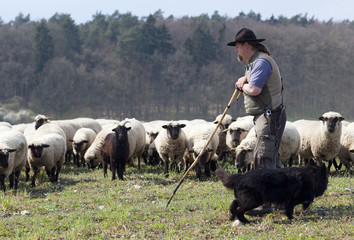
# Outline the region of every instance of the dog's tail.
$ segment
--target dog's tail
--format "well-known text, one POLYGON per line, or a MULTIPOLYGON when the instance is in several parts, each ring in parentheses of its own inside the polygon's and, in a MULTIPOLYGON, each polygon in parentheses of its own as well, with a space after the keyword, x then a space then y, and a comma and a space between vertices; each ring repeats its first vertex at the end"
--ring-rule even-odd
POLYGON ((234 189, 234 182, 231 176, 233 175, 228 174, 224 169, 220 168, 215 171, 215 173, 216 175, 226 188, 230 189, 234 189))

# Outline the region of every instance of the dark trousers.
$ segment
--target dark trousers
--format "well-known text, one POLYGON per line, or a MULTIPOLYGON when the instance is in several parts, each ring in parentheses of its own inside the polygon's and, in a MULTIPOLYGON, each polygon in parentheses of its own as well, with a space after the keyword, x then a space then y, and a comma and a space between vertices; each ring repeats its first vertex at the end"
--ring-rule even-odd
POLYGON ((254 118, 255 130, 257 138, 254 154, 254 158, 253 169, 268 168, 281 168, 282 166, 280 160, 279 149, 281 140, 284 130, 286 122, 287 117, 286 116, 285 107, 282 105, 273 111, 271 111, 271 116, 267 116, 265 113, 257 115, 254 118))

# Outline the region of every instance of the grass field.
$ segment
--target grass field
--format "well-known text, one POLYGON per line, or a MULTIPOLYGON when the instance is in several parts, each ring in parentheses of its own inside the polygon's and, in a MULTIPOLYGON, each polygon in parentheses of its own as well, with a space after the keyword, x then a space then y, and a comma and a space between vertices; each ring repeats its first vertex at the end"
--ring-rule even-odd
MULTIPOLYGON (((175 195, 167 209, 165 205, 183 174, 171 173, 169 178, 164 177, 162 167, 153 167, 142 165, 142 169, 138 170, 134 167, 127 167, 124 181, 111 181, 110 177, 103 178, 103 170, 94 170, 65 166, 59 178, 59 182, 54 184, 49 182, 45 172, 39 173, 38 182, 36 188, 30 188, 28 183, 24 183, 22 175, 17 195, 12 189, 0 194, 0 239, 354 239, 354 194, 347 190, 354 190, 354 180, 343 172, 330 174, 329 184, 324 196, 317 198, 307 211, 303 212, 300 205, 296 207, 293 221, 289 222, 281 210, 264 217, 248 217, 252 224, 233 227, 229 219, 229 206, 233 198, 233 193, 222 186, 221 182, 214 177, 200 181, 196 179, 193 171, 188 176, 175 195)), ((229 171, 233 170, 231 166, 224 166, 229 171)))

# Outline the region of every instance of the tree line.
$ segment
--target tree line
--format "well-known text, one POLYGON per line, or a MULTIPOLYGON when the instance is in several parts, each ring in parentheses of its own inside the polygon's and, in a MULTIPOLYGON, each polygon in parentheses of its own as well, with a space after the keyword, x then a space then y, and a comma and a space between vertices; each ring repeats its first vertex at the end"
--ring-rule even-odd
MULTIPOLYGON (((41 113, 56 119, 71 118, 81 116, 100 118, 122 119, 126 117, 134 117, 141 120, 166 119, 189 119, 200 118, 212 120, 224 110, 234 90, 234 82, 244 73, 245 65, 237 62, 236 54, 233 48, 226 46, 226 43, 233 40, 237 31, 243 27, 248 27, 255 31, 257 37, 266 38, 265 45, 269 48, 278 64, 283 78, 284 90, 284 99, 289 120, 304 118, 316 118, 326 111, 338 111, 348 120, 354 119, 352 99, 354 71, 351 58, 354 54, 354 21, 347 20, 335 24, 331 19, 325 22, 300 14, 290 18, 282 16, 262 20, 261 15, 251 11, 247 14, 242 12, 234 18, 219 15, 217 11, 212 15, 203 14, 199 16, 176 18, 172 15, 164 19, 160 10, 148 16, 140 18, 129 13, 121 13, 117 10, 111 15, 95 14, 90 21, 77 25, 70 15, 57 13, 50 18, 31 22, 30 15, 19 14, 12 22, 4 23, 0 18, 0 106, 14 110, 27 110, 34 114, 41 113)), ((235 117, 244 115, 242 99, 231 107, 230 114, 235 117)))

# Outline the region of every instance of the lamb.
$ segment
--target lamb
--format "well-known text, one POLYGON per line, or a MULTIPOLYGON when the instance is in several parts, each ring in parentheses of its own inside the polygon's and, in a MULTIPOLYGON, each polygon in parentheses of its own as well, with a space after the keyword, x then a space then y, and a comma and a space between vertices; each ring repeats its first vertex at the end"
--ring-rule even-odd
POLYGON ((101 151, 105 137, 110 133, 111 133, 113 128, 117 127, 118 122, 114 124, 108 124, 104 125, 103 129, 99 132, 89 148, 85 151, 84 158, 88 168, 92 168, 92 169, 97 167, 103 163, 103 160, 101 155, 101 151))
POLYGON ((167 124, 163 125, 161 130, 155 140, 155 146, 158 153, 164 163, 164 171, 165 177, 169 177, 169 164, 172 163, 180 164, 184 164, 183 159, 184 152, 187 147, 187 140, 186 135, 182 128, 183 128, 187 125, 172 121, 167 124))
POLYGON ((96 132, 89 128, 80 128, 75 134, 72 140, 68 140, 72 142, 72 146, 74 155, 76 155, 76 159, 78 159, 77 164, 78 167, 82 163, 85 167, 85 161, 84 156, 87 150, 91 145, 95 139, 97 135, 96 132), (80 159, 81 161, 81 163, 80 164, 80 159))
MULTIPOLYGON (((211 135, 215 129, 215 126, 212 124, 204 122, 206 123, 200 123, 196 125, 188 131, 185 131, 187 137, 188 145, 188 150, 185 154, 185 158, 192 162, 194 162, 197 157, 201 152, 207 143, 211 135)), ((211 163, 213 158, 216 154, 216 151, 219 144, 219 138, 218 134, 214 134, 207 148, 203 154, 200 158, 196 167, 196 172, 197 178, 201 178, 202 169, 204 168, 205 172, 204 172, 207 177, 210 177, 211 163)))
MULTIPOLYGON (((285 165, 292 166, 292 162, 297 156, 299 150, 300 144, 300 136, 296 128, 293 123, 287 121, 285 127, 282 137, 279 149, 280 161, 285 165)), ((241 141, 240 145, 236 147, 235 151, 237 168, 244 168, 249 164, 253 162, 253 157, 254 153, 253 151, 255 147, 256 141, 256 137, 254 129, 251 129, 249 133, 245 139, 241 141)))
POLYGON ((16 190, 18 186, 19 178, 21 171, 24 167, 27 161, 27 141, 23 134, 15 130, 9 130, 5 131, 1 131, 0 134, 0 183, 4 193, 6 189, 5 186, 5 178, 9 177, 10 184, 10 188, 14 188, 16 190))
MULTIPOLYGON (((217 150, 217 154, 219 158, 218 160, 221 160, 226 161, 227 155, 226 136, 226 132, 223 132, 223 130, 227 129, 231 123, 235 121, 229 114, 226 114, 223 119, 219 127, 220 131, 218 132, 219 138, 219 145, 217 150)), ((218 124, 222 116, 223 115, 218 115, 214 121, 213 123, 216 124, 218 124)))
POLYGON ((118 124, 118 126, 111 130, 115 133, 110 133, 105 137, 101 152, 103 160, 104 170, 104 175, 107 176, 107 165, 110 164, 112 173, 112 180, 116 179, 115 172, 117 170, 119 180, 123 180, 123 173, 125 169, 125 166, 128 161, 128 159, 134 155, 136 155, 138 159, 138 168, 140 168, 140 159, 144 151, 145 147, 145 129, 141 122, 133 118, 134 119, 126 119, 118 124))
POLYGON ((354 127, 353 129, 346 127, 342 126, 342 132, 340 141, 341 147, 338 156, 340 163, 345 165, 347 171, 350 171, 350 169, 354 161, 354 127))
MULTIPOLYGON (((58 177, 61 170, 62 165, 65 159, 66 147, 66 138, 64 133, 61 128, 54 124, 46 124, 35 131, 33 135, 28 137, 28 163, 33 172, 33 176, 31 186, 35 188, 35 183, 37 174, 42 166, 44 166, 50 181, 54 182, 58 181, 58 177)), ((26 181, 29 177, 29 168, 26 167, 26 181)))
POLYGON ((300 135, 300 145, 299 154, 300 164, 302 163, 301 159, 307 159, 314 158, 316 162, 320 163, 324 160, 325 161, 330 161, 335 158, 338 154, 341 148, 340 140, 342 131, 342 126, 341 121, 344 119, 340 113, 330 111, 323 114, 319 119, 321 121, 307 120, 300 120, 293 122, 298 131, 300 135))

